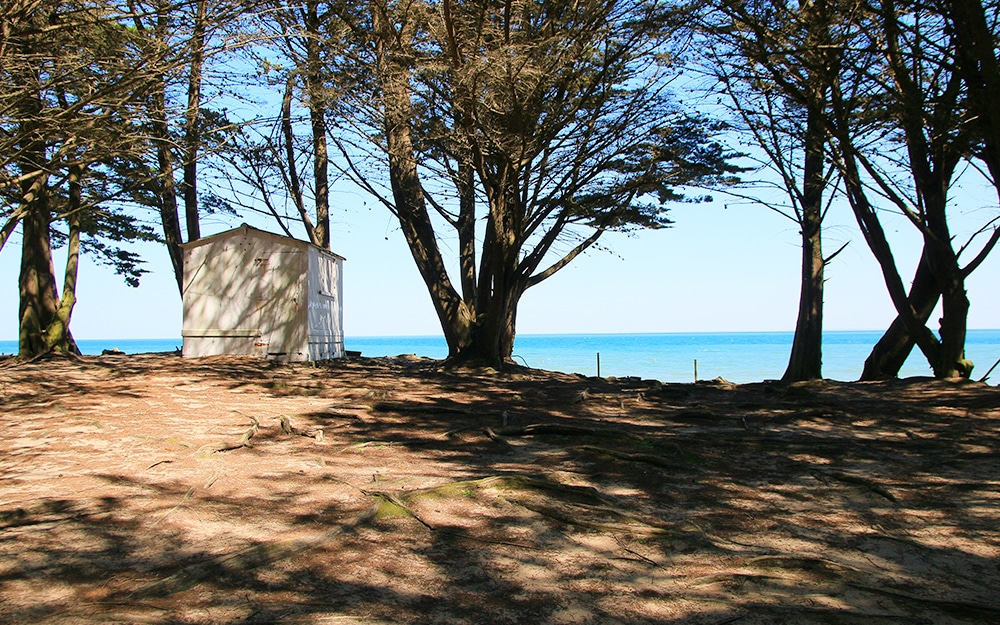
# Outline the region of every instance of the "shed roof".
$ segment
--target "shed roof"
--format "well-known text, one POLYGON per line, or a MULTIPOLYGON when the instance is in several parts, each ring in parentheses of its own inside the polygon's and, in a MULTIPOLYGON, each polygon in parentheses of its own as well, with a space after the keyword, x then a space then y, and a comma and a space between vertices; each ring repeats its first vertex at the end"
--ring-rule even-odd
POLYGON ((182 248, 189 249, 237 235, 245 236, 251 233, 257 237, 272 239, 275 244, 301 248, 311 247, 322 253, 332 256, 340 260, 346 260, 346 258, 314 244, 309 242, 255 228, 244 223, 239 227, 202 238, 195 241, 182 244, 182 248))

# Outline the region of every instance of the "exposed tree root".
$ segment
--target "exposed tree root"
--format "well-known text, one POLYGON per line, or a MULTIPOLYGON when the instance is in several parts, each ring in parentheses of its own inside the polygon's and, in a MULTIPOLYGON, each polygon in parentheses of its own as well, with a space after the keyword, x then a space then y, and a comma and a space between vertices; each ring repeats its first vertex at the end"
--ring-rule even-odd
POLYGON ((838 577, 844 573, 861 573, 856 569, 827 559, 805 556, 794 556, 766 555, 751 559, 747 564, 752 566, 764 568, 795 569, 806 570, 815 573, 822 573, 831 577, 838 577))
POLYGON ((492 428, 488 427, 483 430, 483 431, 486 436, 491 440, 495 442, 499 443, 506 449, 511 446, 510 442, 506 438, 496 433, 492 428))
POLYGON ((590 452, 599 455, 627 461, 648 464, 658 467, 668 469, 690 469, 690 466, 682 463, 675 462, 665 459, 661 456, 650 454, 621 452, 609 449, 586 445, 578 447, 577 449, 590 452))
POLYGON ((925 594, 916 594, 893 589, 880 585, 870 585, 841 579, 845 573, 861 574, 859 570, 840 563, 821 558, 789 556, 771 556, 756 557, 747 563, 753 566, 767 568, 802 569, 815 573, 820 573, 847 586, 860 590, 876 593, 895 598, 931 606, 960 617, 1000 619, 1000 606, 975 602, 935 598, 925 594))
POLYGON ((862 486, 894 503, 898 501, 891 492, 881 485, 868 478, 848 474, 834 471, 832 472, 825 472, 816 475, 828 477, 843 483, 862 486))
MULTIPOLYGON (((488 544, 506 545, 526 549, 537 549, 537 545, 484 538, 453 527, 444 527, 432 525, 416 513, 404 500, 409 500, 414 495, 427 495, 438 489, 424 489, 420 491, 411 491, 402 499, 396 496, 383 492, 376 492, 362 491, 369 495, 377 497, 383 500, 379 507, 379 514, 387 513, 386 506, 390 506, 388 512, 398 512, 412 518, 428 529, 434 532, 452 535, 460 538, 488 544)), ((467 487, 478 483, 482 480, 470 481, 472 482, 453 483, 445 485, 439 489, 450 489, 467 487)))
POLYGON ((318 442, 324 441, 324 431, 320 428, 309 430, 303 430, 292 426, 289 418, 285 415, 280 415, 279 419, 282 431, 287 434, 313 438, 318 442))
POLYGON ((622 543, 618 536, 613 536, 615 541, 623 551, 631 555, 636 559, 647 563, 655 567, 661 567, 662 565, 654 560, 631 549, 622 543))
POLYGON ((636 434, 616 429, 610 429, 592 428, 573 425, 553 423, 538 423, 521 427, 503 428, 496 433, 502 436, 584 436, 602 438, 624 439, 634 442, 649 444, 648 440, 636 434))
POLYGON ((157 525, 161 522, 168 516, 185 504, 191 497, 195 491, 195 487, 191 487, 186 492, 181 501, 158 517, 152 524, 153 526, 157 525))
POLYGON ((497 476, 482 480, 484 485, 491 485, 512 490, 531 490, 557 493, 583 503, 595 503, 603 505, 615 505, 617 502, 592 487, 568 485, 546 480, 516 475, 509 476, 497 476))
POLYGON ((428 529, 432 530, 436 529, 433 526, 424 520, 418 515, 405 503, 395 496, 385 492, 370 492, 369 495, 380 498, 382 502, 379 506, 379 513, 383 514, 386 512, 383 507, 385 503, 417 521, 428 529))
POLYGON ((472 424, 474 425, 468 425, 452 429, 445 432, 441 435, 441 439, 451 439, 457 437, 461 434, 468 431, 476 429, 478 425, 472 424))
POLYGON ((576 511, 571 510, 570 507, 558 507, 540 504, 533 501, 514 499, 515 503, 525 508, 563 524, 610 532, 638 534, 650 536, 659 535, 673 535, 677 533, 675 530, 651 525, 635 519, 620 511, 603 508, 594 508, 576 505, 576 507, 589 511, 607 512, 631 521, 631 523, 614 523, 585 519, 576 511))
POLYGON ((737 582, 742 586, 746 581, 762 582, 766 580, 780 580, 784 578, 774 575, 752 574, 732 572, 725 572, 707 575, 695 578, 689 582, 691 587, 699 587, 710 586, 715 584, 731 582, 737 582))
POLYGON ((235 450, 248 447, 252 447, 251 440, 259 430, 259 420, 254 416, 244 415, 250 420, 252 424, 234 444, 222 443, 204 446, 195 453, 196 456, 212 455, 210 454, 235 450))
POLYGON ((720 413, 701 409, 684 409, 665 415, 665 418, 675 421, 701 421, 706 420, 719 421, 725 419, 725 415, 720 413))
POLYGON ((374 447, 376 448, 380 446, 390 447, 398 443, 391 441, 372 440, 348 445, 338 450, 337 453, 341 453, 350 450, 358 450, 370 447, 374 447))
MULTIPOLYGON (((327 408, 325 412, 319 413, 322 417, 330 417, 348 419, 353 419, 359 421, 363 424, 367 422, 359 415, 352 412, 346 412, 332 408, 327 408)), ((354 407, 351 409, 367 409, 367 407, 354 407)))
POLYGON ((937 608, 960 617, 983 618, 997 619, 993 622, 1000 622, 1000 606, 973 602, 932 598, 925 594, 918 595, 887 588, 854 583, 846 584, 857 589, 877 593, 926 605, 931 605, 937 608))
POLYGON ((462 539, 485 544, 502 545, 523 549, 536 550, 541 549, 538 545, 519 542, 508 541, 491 539, 471 534, 469 532, 450 527, 439 527, 434 530, 440 533, 444 533, 462 539))
POLYGON ((448 413, 468 415, 474 413, 469 408, 459 405, 410 403, 402 402, 380 401, 372 405, 371 409, 377 412, 420 413, 448 413))
MULTIPOLYGON (((902 615, 890 613, 884 613, 838 608, 834 611, 828 607, 823 607, 799 605, 781 605, 771 607, 770 611, 778 618, 785 617, 775 622, 801 622, 806 616, 811 619, 807 622, 836 623, 867 623, 875 621, 885 621, 893 625, 912 622, 923 623, 933 622, 924 620, 913 621, 902 615)), ((722 621, 726 623, 735 621, 722 621)))
MULTIPOLYGON (((568 485, 541 479, 518 475, 498 475, 478 479, 447 483, 439 486, 409 491, 402 497, 406 501, 413 501, 421 498, 434 497, 449 497, 471 489, 478 489, 490 487, 512 490, 530 490, 557 493, 585 503, 595 503, 605 505, 615 505, 613 501, 592 487, 568 485)), ((379 493, 366 493, 374 496, 379 493)))

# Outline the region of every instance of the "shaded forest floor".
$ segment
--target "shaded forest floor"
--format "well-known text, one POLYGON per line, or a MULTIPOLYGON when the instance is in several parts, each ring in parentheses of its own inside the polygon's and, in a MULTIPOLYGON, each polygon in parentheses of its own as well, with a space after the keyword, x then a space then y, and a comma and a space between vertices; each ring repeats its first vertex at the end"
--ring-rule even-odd
POLYGON ((530 370, 502 375, 479 371, 445 372, 433 361, 405 358, 308 364, 277 364, 237 358, 182 359, 164 355, 0 362, 0 623, 662 623, 721 624, 806 623, 998 623, 1000 615, 1000 388, 920 379, 888 383, 728 384, 723 381, 664 385, 651 381, 606 380, 530 370))

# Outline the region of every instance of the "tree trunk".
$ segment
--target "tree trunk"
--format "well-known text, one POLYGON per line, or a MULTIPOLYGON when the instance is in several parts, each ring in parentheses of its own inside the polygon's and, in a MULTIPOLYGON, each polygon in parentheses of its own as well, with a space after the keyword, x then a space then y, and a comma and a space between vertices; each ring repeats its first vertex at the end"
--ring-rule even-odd
POLYGON ((847 147, 847 154, 843 157, 848 166, 845 175, 845 184, 855 216, 868 244, 880 267, 892 302, 907 331, 913 338, 932 366, 940 359, 940 344, 937 338, 920 320, 910 301, 898 273, 892 252, 874 209, 868 201, 853 158, 848 152, 853 148, 847 147))
POLYGON ((513 363, 512 357, 515 335, 517 307, 524 290, 515 286, 501 289, 494 293, 472 329, 470 342, 448 359, 451 364, 469 364, 489 366, 501 370, 513 363))
POLYGON ((164 238, 173 269, 179 294, 183 295, 184 278, 183 252, 181 245, 184 241, 181 229, 177 195, 174 176, 174 157, 170 150, 171 140, 166 119, 165 100, 165 82, 161 79, 157 85, 157 90, 152 97, 153 102, 152 129, 156 146, 157 163, 159 170, 156 181, 157 199, 164 238))
POLYGON ((80 211, 82 204, 82 186, 83 168, 79 165, 71 165, 69 169, 68 183, 69 187, 69 209, 66 218, 69 229, 67 247, 67 257, 64 275, 63 289, 58 308, 46 333, 47 351, 55 351, 63 353, 80 353, 70 331, 70 322, 77 299, 76 291, 80 254, 80 211))
POLYGON ((183 144, 184 157, 183 170, 183 191, 188 243, 200 239, 200 219, 198 207, 197 174, 198 154, 201 142, 199 125, 207 8, 207 0, 197 0, 196 14, 191 42, 191 60, 188 83, 187 106, 185 117, 185 128, 183 144))
POLYGON ((809 234, 802 233, 802 267, 798 316, 788 365, 782 379, 786 382, 818 379, 822 377, 822 347, 824 272, 825 264, 822 255, 820 228, 817 222, 809 234))
MULTIPOLYGON (((964 358, 964 350, 969 304, 964 285, 964 276, 954 250, 947 220, 947 195, 957 165, 968 148, 968 139, 958 129, 967 127, 967 120, 948 115, 960 106, 961 80, 954 67, 941 87, 933 93, 927 92, 914 78, 914 69, 903 50, 899 15, 890 2, 882 5, 881 10, 889 68, 898 93, 898 113, 900 125, 905 135, 909 165, 920 204, 919 215, 924 244, 923 255, 942 295, 943 316, 940 322, 940 338, 937 342, 936 358, 928 358, 937 378, 948 378, 969 375, 972 364, 964 358), (928 119, 923 112, 932 107, 936 114, 928 119)), ((904 306, 916 316, 916 312, 907 298, 904 306)))
MULTIPOLYGON (((180 246, 184 242, 180 224, 175 176, 174 156, 171 150, 173 143, 168 127, 166 105, 166 77, 162 72, 158 72, 150 97, 150 120, 152 139, 155 145, 158 171, 153 183, 156 196, 165 243, 171 262, 179 294, 183 295, 183 252, 180 246)), ((161 2, 158 6, 153 38, 161 50, 166 46, 168 10, 161 2)), ((136 29, 141 32, 146 32, 146 27, 140 15, 133 13, 133 22, 136 29)))
MULTIPOLYGON (((897 316, 872 350, 866 361, 860 380, 865 381, 887 380, 898 378, 900 370, 912 351, 915 342, 906 327, 905 322, 901 316, 897 316)), ((918 320, 925 326, 940 297, 940 291, 923 255, 915 273, 908 297, 911 305, 916 312, 918 320)))
POLYGON ((315 228, 305 204, 305 199, 296 162, 294 129, 292 124, 291 109, 294 94, 295 74, 290 72, 287 76, 281 109, 281 130, 284 147, 284 154, 286 161, 288 186, 294 203, 309 237, 314 243, 315 228))
MULTIPOLYGON (((939 330, 941 348, 938 361, 931 364, 936 378, 969 377, 974 364, 965 358, 965 345, 967 330, 968 311, 970 306, 964 283, 964 277, 958 264, 958 260, 950 245, 950 237, 940 238, 941 234, 947 235, 947 227, 944 232, 936 236, 931 244, 925 244, 925 249, 930 248, 932 252, 929 256, 929 264, 941 290, 942 308, 939 330)), ((940 231, 941 223, 937 229, 932 222, 931 229, 940 231)))
MULTIPOLYGON (((469 113, 475 106, 474 98, 470 97, 468 87, 460 81, 455 87, 456 103, 456 127, 461 131, 456 148, 457 169, 455 183, 459 201, 459 211, 455 225, 459 240, 459 262, 461 293, 464 301, 468 307, 475 307, 478 296, 478 288, 476 272, 476 171, 474 151, 471 146, 475 132, 469 113)), ((453 6, 450 0, 443 0, 442 13, 446 28, 447 47, 450 55, 452 68, 458 73, 464 64, 455 30, 453 6)))
POLYGON ((27 213, 22 221, 22 249, 19 282, 19 356, 31 358, 49 351, 46 332, 54 316, 58 306, 54 274, 51 261, 49 214, 46 191, 28 199, 27 213))
POLYGON ((879 265, 891 301, 907 331, 912 337, 930 363, 936 363, 940 355, 940 344, 937 338, 920 320, 910 301, 905 287, 899 275, 891 249, 874 207, 870 202, 860 174, 859 161, 861 157, 857 153, 849 128, 848 106, 841 93, 839 85, 834 84, 831 100, 833 106, 832 127, 834 141, 839 157, 846 194, 853 212, 867 244, 879 265))
MULTIPOLYGON (((79 353, 69 332, 60 332, 50 338, 49 333, 58 319, 60 306, 51 251, 51 213, 48 187, 52 165, 46 158, 45 129, 40 127, 41 114, 44 106, 41 93, 37 88, 38 78, 29 72, 23 72, 18 77, 28 92, 19 103, 16 112, 20 115, 19 134, 23 138, 19 145, 18 165, 22 176, 45 172, 33 178, 23 178, 20 188, 20 206, 22 234, 22 245, 19 278, 19 355, 27 359, 55 350, 64 353, 79 353)), ((79 176, 73 176, 77 169, 71 172, 70 182, 79 197, 79 176)), ((73 248, 69 260, 75 262, 73 248)), ((78 251, 78 231, 75 242, 78 251)), ((75 243, 71 234, 71 246, 75 243)))
POLYGON ((984 145, 984 158, 994 177, 994 185, 1000 193, 1000 184, 996 181, 1000 172, 1000 100, 997 96, 1000 91, 1000 62, 997 58, 996 35, 991 30, 986 15, 986 4, 977 0, 949 0, 945 3, 957 33, 962 33, 955 40, 958 68, 968 89, 973 117, 980 126, 984 145))
POLYGON ((446 270, 423 194, 412 140, 411 127, 413 116, 406 51, 398 48, 400 40, 384 5, 372 2, 372 28, 376 53, 377 75, 381 92, 389 175, 395 214, 419 272, 427 287, 449 349, 449 356, 454 357, 468 349, 473 340, 473 328, 476 320, 474 312, 463 300, 454 288, 446 270))
POLYGON ((969 360, 965 358, 965 346, 967 331, 967 320, 970 304, 962 281, 955 281, 950 286, 942 296, 943 313, 940 322, 940 332, 942 348, 942 355, 939 367, 935 373, 937 377, 948 378, 962 377, 966 378, 970 377, 974 364, 969 360))
POLYGON ((312 232, 309 233, 313 243, 325 249, 330 249, 329 185, 328 166, 329 158, 326 131, 326 101, 323 82, 323 70, 320 53, 320 18, 318 14, 318 2, 311 0, 307 4, 307 31, 309 36, 306 42, 307 54, 307 75, 305 80, 308 97, 313 147, 313 166, 316 221, 312 232))
POLYGON ((499 168, 496 176, 485 185, 490 208, 477 287, 476 311, 478 315, 471 343, 452 357, 453 361, 464 363, 472 362, 500 369, 512 363, 512 355, 515 332, 517 306, 528 284, 528 277, 519 272, 519 258, 520 242, 517 234, 522 231, 521 217, 524 213, 520 204, 518 170, 509 164, 499 168))
MULTIPOLYGON (((51 216, 48 204, 48 193, 44 191, 30 198, 27 213, 22 221, 23 238, 19 282, 19 356, 26 358, 31 358, 53 351, 61 353, 80 353, 68 329, 69 315, 72 310, 73 295, 61 312, 61 303, 57 290, 51 250, 50 225, 51 216)), ((71 235, 68 265, 74 272, 79 250, 79 234, 77 228, 75 237, 71 235)))
MULTIPOLYGON (((977 120, 984 149, 980 157, 986 163, 999 199, 1000 197, 1000 100, 997 96, 1000 85, 1000 63, 997 58, 996 33, 991 31, 990 24, 987 19, 985 3, 968 0, 952 0, 947 3, 957 33, 962 33, 955 40, 959 71, 968 90, 972 117, 977 120)), ((1000 239, 1000 231, 995 227, 992 236, 974 260, 955 276, 964 279, 992 250, 1000 239)), ((958 310, 967 309, 968 303, 963 284, 951 284, 943 297, 958 310)), ((958 327, 953 326, 949 316, 945 315, 941 326, 942 341, 946 343, 957 342, 960 338, 964 341, 964 325, 961 338, 958 327)), ((969 368, 971 374, 971 363, 962 357, 961 365, 969 368)))
POLYGON ((476 263, 475 220, 476 201, 475 196, 475 171, 473 165, 466 163, 459 163, 457 185, 460 205, 457 223, 457 230, 459 238, 459 250, 462 296, 467 305, 474 306, 477 298, 476 263))
POLYGON ((825 132, 818 111, 810 110, 807 117, 804 149, 803 188, 800 222, 802 244, 800 294, 797 322, 788 365, 782 379, 786 382, 817 379, 822 378, 822 347, 824 278, 825 260, 823 256, 821 235, 822 229, 825 154, 824 156, 825 132))

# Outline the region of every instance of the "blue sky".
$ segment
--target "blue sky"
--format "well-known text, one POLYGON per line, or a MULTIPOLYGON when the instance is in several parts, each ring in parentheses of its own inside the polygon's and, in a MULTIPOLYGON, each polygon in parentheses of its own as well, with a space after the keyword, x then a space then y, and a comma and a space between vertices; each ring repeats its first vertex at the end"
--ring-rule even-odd
MULTIPOLYGON (((610 251, 593 251, 525 294, 518 315, 519 333, 581 333, 791 331, 794 327, 798 294, 799 251, 795 224, 762 207, 732 202, 728 206, 719 195, 713 204, 679 204, 672 207, 673 228, 630 236, 612 235, 602 241, 610 251)), ((359 195, 336 192, 332 250, 348 258, 345 268, 345 331, 348 336, 436 335, 440 332, 430 301, 397 228, 387 210, 359 195)), ((111 270, 85 262, 81 270, 77 305, 72 322, 73 335, 81 339, 132 338, 173 338, 181 336, 181 306, 165 249, 154 245, 142 249, 150 270, 137 290, 126 286, 111 270)), ((847 241, 849 247, 828 266, 825 320, 826 330, 882 330, 894 316, 878 270, 848 210, 842 206, 832 209, 824 237, 828 254, 847 241)), ((1000 329, 1000 250, 970 277, 967 286, 972 304, 969 320, 970 328, 1000 329)), ((20 246, 16 236, 0 253, 0 341, 17 337, 17 280, 20 246)), ((954 212, 962 234, 996 214, 996 196, 977 189, 958 195, 954 212)), ((907 281, 919 255, 919 241, 914 228, 897 216, 884 215, 886 229, 894 239, 897 260, 907 281)), ((209 221, 202 226, 205 235, 240 225, 238 219, 229 222, 209 221)), ((261 228, 278 231, 266 221, 250 221, 261 228)))

